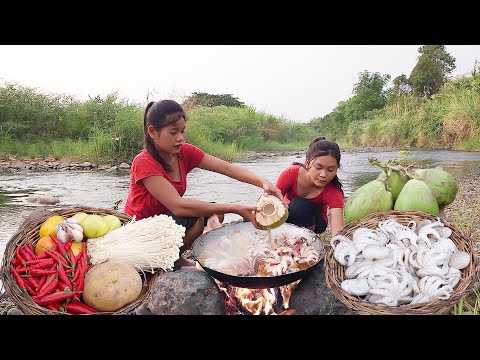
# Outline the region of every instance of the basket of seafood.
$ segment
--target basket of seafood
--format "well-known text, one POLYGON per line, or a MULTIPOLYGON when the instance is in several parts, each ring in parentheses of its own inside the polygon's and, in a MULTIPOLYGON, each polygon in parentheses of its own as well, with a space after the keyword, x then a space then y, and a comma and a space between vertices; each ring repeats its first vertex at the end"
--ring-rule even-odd
POLYGON ((471 292, 479 275, 479 263, 472 239, 463 235, 454 225, 441 218, 418 211, 393 211, 374 213, 348 224, 331 239, 325 255, 326 283, 338 299, 351 309, 361 314, 448 314, 456 303, 471 292))

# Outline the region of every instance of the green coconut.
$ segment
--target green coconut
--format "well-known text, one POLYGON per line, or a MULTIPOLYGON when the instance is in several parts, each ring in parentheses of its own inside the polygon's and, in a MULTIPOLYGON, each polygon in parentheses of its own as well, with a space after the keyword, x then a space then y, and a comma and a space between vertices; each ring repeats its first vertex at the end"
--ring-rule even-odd
POLYGON ((439 206, 434 196, 427 183, 416 179, 410 179, 405 185, 401 191, 394 205, 394 210, 402 211, 403 210, 416 210, 435 215, 439 215, 439 206))
POLYGON ((398 171, 391 169, 387 169, 387 171, 383 170, 377 178, 377 180, 381 180, 385 182, 387 190, 391 191, 393 197, 393 201, 395 202, 400 192, 409 179, 406 175, 398 171), (388 171, 388 176, 387 174, 388 171))
POLYGON ((345 204, 345 221, 348 223, 362 218, 371 213, 392 210, 393 206, 393 196, 391 192, 387 190, 383 181, 378 180, 374 180, 365 184, 352 193, 348 198, 345 204))
POLYGON ((452 175, 440 168, 432 168, 430 169, 418 169, 413 173, 412 177, 418 180, 420 180, 426 183, 432 192, 437 202, 440 207, 448 205, 454 201, 458 189, 456 179, 452 175))

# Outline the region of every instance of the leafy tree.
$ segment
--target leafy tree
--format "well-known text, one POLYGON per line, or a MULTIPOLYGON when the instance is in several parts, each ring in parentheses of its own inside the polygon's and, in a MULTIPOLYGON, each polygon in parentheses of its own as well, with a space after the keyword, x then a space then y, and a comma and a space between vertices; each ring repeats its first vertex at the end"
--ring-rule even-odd
POLYGON ((387 101, 388 103, 392 103, 398 99, 398 97, 402 96, 402 95, 410 93, 412 90, 412 86, 409 80, 406 76, 405 74, 401 74, 401 75, 396 77, 393 81, 393 87, 387 90, 387 101))
POLYGON ((243 108, 247 106, 242 102, 241 102, 231 94, 224 94, 218 95, 201 92, 194 92, 188 97, 184 100, 184 104, 191 108, 210 107, 220 106, 235 107, 243 108))
POLYGON ((428 98, 432 95, 437 93, 442 85, 447 81, 449 75, 455 68, 455 58, 450 55, 446 50, 444 45, 424 45, 417 50, 420 54, 417 64, 416 64, 410 75, 409 81, 412 85, 414 92, 419 95, 428 98))

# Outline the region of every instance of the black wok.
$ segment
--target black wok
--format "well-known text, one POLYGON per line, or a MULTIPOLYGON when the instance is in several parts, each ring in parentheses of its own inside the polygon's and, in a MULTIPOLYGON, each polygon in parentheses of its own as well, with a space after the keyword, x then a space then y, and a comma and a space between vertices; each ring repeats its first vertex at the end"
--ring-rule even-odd
POLYGON ((320 255, 318 261, 308 268, 296 272, 274 276, 236 276, 223 273, 205 266, 199 260, 205 247, 210 241, 215 240, 225 235, 229 235, 236 231, 249 234, 257 234, 266 231, 257 229, 249 222, 238 221, 229 223, 219 228, 210 231, 198 237, 192 245, 192 251, 196 260, 209 275, 225 284, 238 287, 257 289, 269 288, 273 288, 289 284, 302 278, 314 269, 323 258, 325 251, 322 243, 315 233, 305 228, 299 227, 293 224, 285 223, 279 227, 271 230, 273 237, 278 234, 284 233, 289 235, 302 236, 307 239, 309 245, 314 246, 320 255))

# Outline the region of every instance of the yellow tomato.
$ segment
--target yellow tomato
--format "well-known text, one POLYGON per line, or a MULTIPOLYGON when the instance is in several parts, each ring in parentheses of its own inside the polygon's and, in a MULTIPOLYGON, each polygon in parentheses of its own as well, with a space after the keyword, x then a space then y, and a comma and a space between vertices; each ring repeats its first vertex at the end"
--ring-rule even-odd
POLYGON ((81 251, 82 250, 83 242, 77 242, 73 241, 71 245, 71 248, 75 256, 77 256, 81 251))

